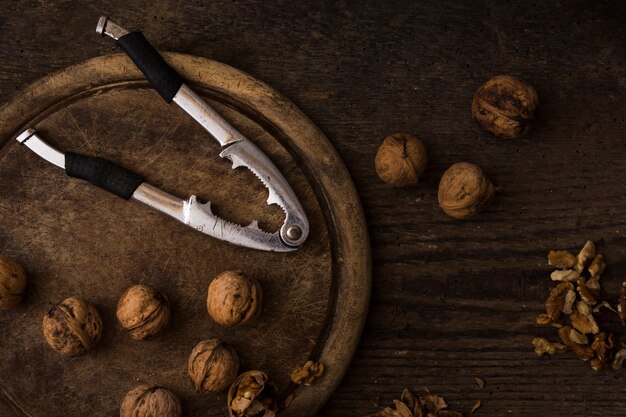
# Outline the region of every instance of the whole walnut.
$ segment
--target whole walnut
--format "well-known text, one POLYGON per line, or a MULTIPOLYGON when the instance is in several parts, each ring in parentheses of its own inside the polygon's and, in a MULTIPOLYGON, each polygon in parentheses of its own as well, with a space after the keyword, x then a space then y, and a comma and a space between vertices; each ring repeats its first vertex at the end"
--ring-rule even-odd
POLYGON ((443 175, 440 181, 438 193, 439 204, 445 213, 455 218, 462 219, 470 217, 487 208, 491 202, 494 196, 494 187, 490 180, 486 177, 481 168, 473 164, 465 162, 461 162, 452 165, 443 175))
POLYGON ((375 165, 377 174, 384 182, 397 187, 416 185, 427 164, 427 155, 426 150, 422 142, 418 139, 407 134, 402 134, 398 133, 385 138, 377 153, 375 160, 375 165))
POLYGON ((212 280, 208 288, 207 303, 207 311, 214 321, 225 326, 234 326, 246 323, 257 317, 261 310, 262 300, 262 289, 258 281, 247 277, 239 271, 225 271, 212 280))
POLYGON ((515 138, 528 132, 536 109, 539 103, 537 92, 530 84, 516 77, 501 75, 493 78, 480 87, 474 96, 472 103, 472 114, 477 123, 485 130, 498 137, 507 138, 515 138))
POLYGON ((120 417, 182 417, 182 407, 180 401, 177 396, 165 388, 145 384, 141 384, 127 393, 120 407, 120 417))
POLYGON ((266 373, 254 370, 241 374, 233 383, 229 389, 227 400, 227 406, 229 411, 230 417, 274 417, 277 411, 276 388, 266 373))
POLYGON ((238 355, 232 347, 224 345, 217 339, 202 340, 192 351, 188 363, 188 373, 194 383, 197 392, 220 392, 226 390, 238 375, 239 363, 238 355))
POLYGON ((8 309, 17 306, 21 301, 25 290, 27 278, 25 271, 18 263, 11 259, 6 257, 0 256, 0 309, 8 309))
POLYGON ((141 340, 159 333, 166 327, 170 319, 170 308, 169 301, 166 295, 151 287, 142 284, 130 286, 122 296, 118 303, 116 313, 119 322, 130 334, 133 339, 141 340))
POLYGON ((100 341, 103 327, 100 315, 94 307, 79 297, 74 296, 66 299, 60 303, 52 307, 44 317, 43 322, 43 330, 44 336, 48 344, 56 351, 60 354, 67 357, 73 357, 81 355, 91 350, 100 341))

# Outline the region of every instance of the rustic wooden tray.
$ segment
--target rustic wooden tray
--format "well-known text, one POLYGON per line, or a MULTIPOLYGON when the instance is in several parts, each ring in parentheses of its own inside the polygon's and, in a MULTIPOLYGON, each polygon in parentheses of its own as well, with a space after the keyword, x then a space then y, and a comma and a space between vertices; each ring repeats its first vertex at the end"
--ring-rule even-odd
POLYGON ((275 231, 282 222, 283 212, 276 206, 266 206, 267 190, 247 169, 232 170, 228 162, 218 157, 218 144, 178 107, 165 105, 127 58, 118 54, 94 59, 42 79, 26 89, 0 111, 0 254, 15 258, 26 267, 29 278, 26 298, 18 308, 0 312, 1 343, 0 397, 17 416, 114 416, 125 393, 140 382, 164 385, 182 397, 186 416, 224 416, 226 395, 197 395, 186 373, 186 362, 191 349, 202 339, 215 337, 233 345, 240 354, 243 370, 260 369, 269 373, 278 385, 282 399, 294 398, 283 416, 313 416, 339 383, 355 350, 366 315, 370 288, 370 257, 367 230, 359 200, 347 170, 326 138, 293 104, 266 85, 241 72, 217 62, 181 54, 165 54, 167 59, 205 98, 270 156, 291 183, 306 209, 312 226, 309 240, 301 250, 288 254, 274 254, 236 247, 197 232, 138 203, 123 201, 86 183, 67 177, 62 170, 50 165, 12 139, 27 126, 36 127, 49 142, 60 149, 107 157, 146 176, 151 182, 182 198, 193 193, 213 203, 216 213, 244 225, 257 218, 261 226, 275 231), (80 295, 97 306, 104 320, 104 339, 92 353, 71 360, 59 356, 46 345, 41 332, 42 317, 53 304, 71 295, 80 295), (205 310, 206 289, 212 277, 225 269, 240 269, 261 281, 266 298, 261 318, 254 323, 237 329, 223 329, 211 321, 205 310), (162 289, 172 299, 173 319, 163 336, 143 342, 134 341, 116 324, 115 306, 122 292, 132 283, 145 283, 162 289), (327 374, 312 387, 296 387, 289 382, 289 373, 310 358, 326 363, 327 374))

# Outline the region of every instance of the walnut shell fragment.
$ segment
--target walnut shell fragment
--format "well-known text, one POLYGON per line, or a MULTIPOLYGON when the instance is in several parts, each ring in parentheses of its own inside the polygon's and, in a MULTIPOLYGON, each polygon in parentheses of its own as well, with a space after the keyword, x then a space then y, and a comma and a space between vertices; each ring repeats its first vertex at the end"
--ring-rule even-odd
POLYGON ((43 330, 44 336, 48 344, 58 353, 67 357, 73 357, 81 355, 93 349, 101 338, 103 325, 98 311, 90 304, 78 297, 71 297, 52 307, 43 318, 43 330))
POLYGON ((316 362, 309 360, 302 367, 298 368, 292 372, 291 377, 291 381, 296 384, 300 384, 309 385, 316 379, 322 376, 325 370, 324 363, 316 362))
POLYGON ((133 285, 125 291, 118 303, 116 313, 118 321, 124 329, 128 330, 132 338, 136 340, 142 340, 148 337, 156 335, 162 332, 168 324, 170 319, 170 307, 168 297, 156 289, 145 285, 133 285))
POLYGON ((188 362, 188 373, 194 384, 196 392, 220 392, 228 388, 237 376, 239 367, 239 359, 237 354, 233 348, 224 344, 216 339, 209 339, 200 342, 195 346, 190 355, 188 362))
POLYGON ((182 407, 180 401, 177 396, 170 391, 161 387, 144 384, 142 384, 128 392, 122 402, 120 409, 120 417, 182 417, 182 407))
POLYGON ((539 100, 536 90, 530 84, 516 77, 504 75, 500 75, 491 79, 481 86, 473 97, 471 109, 474 120, 486 131, 498 137, 507 138, 515 138, 527 133, 530 128, 539 100))
POLYGON ((227 400, 228 408, 230 417, 274 417, 277 412, 276 387, 271 381, 268 375, 260 371, 249 371, 240 375, 229 388, 227 400))
POLYGON ((22 267, 15 261, 7 257, 0 256, 0 309, 9 309, 18 305, 21 301, 23 297, 26 285, 27 279, 26 273, 22 267))
POLYGON ((547 315, 553 322, 558 321, 562 313, 569 314, 571 313, 571 309, 576 297, 573 284, 569 282, 564 282, 559 284, 551 290, 548 298, 545 303, 546 311, 547 315))
POLYGON ((398 133, 385 138, 376 155, 375 160, 375 166, 378 176, 385 182, 396 187, 412 186, 417 184, 427 165, 427 155, 426 150, 422 142, 418 139, 410 135, 398 133))
POLYGON ((208 288, 207 301, 207 310, 212 319, 218 323, 225 326, 234 326, 248 323, 260 314, 262 302, 262 289, 258 281, 247 277, 241 271, 225 271, 212 280, 208 288))
POLYGON ((488 177, 484 173, 481 168, 473 164, 466 162, 462 162, 454 164, 446 170, 441 179, 439 184, 438 195, 438 202, 443 211, 450 216, 459 219, 465 219, 475 215, 488 207, 493 199, 495 192, 494 186, 488 177))

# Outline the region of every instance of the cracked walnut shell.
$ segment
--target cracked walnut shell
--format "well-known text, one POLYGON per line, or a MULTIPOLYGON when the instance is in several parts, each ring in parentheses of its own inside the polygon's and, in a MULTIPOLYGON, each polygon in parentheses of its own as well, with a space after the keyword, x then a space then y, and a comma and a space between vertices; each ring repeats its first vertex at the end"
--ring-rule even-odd
POLYGON ((478 89, 473 98, 471 107, 474 120, 486 131, 498 137, 505 138, 516 138, 528 132, 530 128, 539 100, 536 90, 528 83, 516 77, 504 75, 500 75, 489 80, 478 89))
POLYGON ((0 309, 8 309, 17 306, 21 301, 25 290, 27 278, 25 271, 18 263, 11 259, 6 257, 0 256, 0 309))
POLYGON ((271 381, 268 375, 263 372, 254 370, 243 373, 232 384, 229 389, 227 400, 227 406, 230 417, 274 417, 277 412, 276 387, 271 381))
POLYGON ((262 289, 258 281, 247 277, 238 271, 226 271, 215 278, 210 284, 208 288, 207 303, 207 311, 214 321, 225 326, 234 326, 246 323, 254 319, 260 314, 262 301, 262 289))
POLYGON ((232 347, 224 345, 218 339, 209 339, 200 342, 195 346, 190 355, 188 362, 188 373, 194 384, 196 392, 220 392, 226 390, 238 375, 239 363, 238 355, 232 347))
POLYGON ((426 150, 422 142, 418 139, 410 135, 398 133, 387 137, 379 148, 375 158, 375 165, 378 176, 385 182, 393 186, 400 187, 416 185, 425 169, 427 164, 427 155, 426 150))
POLYGON ((141 384, 127 393, 120 407, 120 417, 182 417, 182 407, 180 401, 177 396, 170 391, 161 387, 144 384, 141 384))
POLYGON ((493 199, 495 191, 492 183, 486 176, 480 167, 467 162, 461 162, 454 164, 446 170, 441 179, 439 184, 438 197, 439 204, 445 213, 455 218, 462 219, 468 218, 487 208, 493 199))
POLYGON ((144 285, 133 285, 125 291, 118 303, 116 312, 117 318, 122 327, 128 331, 133 339, 138 340, 144 339, 162 332, 169 322, 170 318, 170 310, 169 301, 166 295, 151 287, 144 285))
POLYGON ((71 297, 52 307, 44 317, 43 322, 43 331, 45 339, 52 348, 60 354, 67 357, 73 357, 81 355, 89 351, 94 348, 101 338, 103 325, 99 313, 94 307, 78 297, 71 297))

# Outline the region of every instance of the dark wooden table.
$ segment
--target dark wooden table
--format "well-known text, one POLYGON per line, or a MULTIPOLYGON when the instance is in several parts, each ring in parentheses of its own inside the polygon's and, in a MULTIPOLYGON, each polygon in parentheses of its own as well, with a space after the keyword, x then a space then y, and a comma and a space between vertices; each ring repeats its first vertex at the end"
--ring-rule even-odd
POLYGON ((372 404, 388 405, 406 386, 419 392, 426 388, 446 397, 452 408, 466 412, 478 398, 483 402, 477 416, 626 416, 626 371, 595 373, 570 353, 549 359, 534 357, 530 343, 534 335, 553 335, 551 330, 534 328, 533 322, 551 285, 545 254, 551 248, 579 248, 587 238, 598 242, 610 265, 603 282, 608 294, 615 294, 626 269, 626 121, 626 52, 626 3, 617 1, 514 2, 492 1, 373 2, 353 1, 140 1, 80 2, 54 0, 0 1, 0 6, 0 100, 5 103, 30 82, 54 71, 115 50, 111 43, 99 41, 93 34, 98 15, 107 13, 131 28, 142 29, 158 48, 203 56, 227 63, 268 83, 294 101, 329 137, 346 163, 359 190, 370 227, 374 267, 372 301, 365 332, 349 372, 321 415, 332 417, 362 416, 377 409, 372 404), (522 76, 537 88, 541 100, 539 120, 527 137, 515 140, 498 140, 483 134, 470 118, 471 95, 483 81, 499 73, 522 76), (480 164, 498 186, 496 201, 488 211, 468 221, 454 221, 439 210, 436 197, 438 180, 448 165, 462 160, 480 164), (431 161, 418 188, 392 189, 379 181, 372 166, 376 149, 387 133, 408 132, 424 139, 431 161), (479 391, 473 377, 486 379, 486 389, 479 391))

